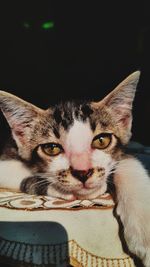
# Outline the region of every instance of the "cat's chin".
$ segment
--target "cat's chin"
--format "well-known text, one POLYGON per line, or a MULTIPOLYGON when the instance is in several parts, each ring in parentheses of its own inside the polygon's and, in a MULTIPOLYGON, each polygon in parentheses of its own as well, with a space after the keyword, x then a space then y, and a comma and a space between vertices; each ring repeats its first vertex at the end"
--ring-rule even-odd
POLYGON ((105 183, 102 187, 98 188, 97 187, 95 188, 90 189, 88 188, 83 188, 78 191, 74 192, 74 195, 76 199, 92 199, 96 198, 105 193, 107 189, 107 185, 105 183))
POLYGON ((92 187, 85 184, 86 185, 81 184, 77 186, 72 186, 72 188, 65 188, 57 186, 56 188, 53 186, 49 186, 47 191, 47 195, 53 197, 62 199, 70 201, 73 201, 77 199, 93 199, 98 197, 105 193, 107 190, 107 185, 104 181, 104 183, 98 185, 98 184, 93 185, 92 187))

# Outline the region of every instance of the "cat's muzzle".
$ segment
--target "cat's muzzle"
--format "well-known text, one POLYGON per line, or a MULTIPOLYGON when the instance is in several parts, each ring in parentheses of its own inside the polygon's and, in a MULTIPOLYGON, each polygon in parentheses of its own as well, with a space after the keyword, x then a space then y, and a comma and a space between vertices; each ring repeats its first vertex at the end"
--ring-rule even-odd
POLYGON ((93 169, 85 170, 75 170, 72 168, 71 167, 71 172, 72 176, 73 176, 83 183, 84 184, 91 175, 92 177, 93 171, 93 169))

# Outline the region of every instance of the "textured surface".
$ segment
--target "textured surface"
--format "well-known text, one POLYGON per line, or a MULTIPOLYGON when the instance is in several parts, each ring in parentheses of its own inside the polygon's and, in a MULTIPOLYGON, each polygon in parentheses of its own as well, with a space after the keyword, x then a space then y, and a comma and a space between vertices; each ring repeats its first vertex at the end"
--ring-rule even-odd
POLYGON ((113 209, 114 204, 109 194, 106 194, 97 199, 90 201, 86 200, 68 201, 65 202, 60 200, 39 196, 40 197, 30 196, 22 193, 7 192, 1 189, 0 198, 0 251, 1 259, 10 260, 16 264, 18 262, 30 264, 40 264, 45 267, 48 264, 54 264, 58 263, 58 266, 67 266, 62 262, 66 262, 68 257, 73 266, 88 266, 92 267, 101 266, 134 266, 132 261, 127 254, 123 252, 121 242, 118 235, 118 224, 113 214, 113 209))

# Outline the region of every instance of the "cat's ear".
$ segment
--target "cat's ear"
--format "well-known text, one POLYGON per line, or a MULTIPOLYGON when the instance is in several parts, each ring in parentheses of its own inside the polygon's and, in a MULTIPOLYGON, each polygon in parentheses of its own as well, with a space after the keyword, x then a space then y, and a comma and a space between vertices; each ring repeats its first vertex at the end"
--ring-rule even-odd
POLYGON ((45 111, 11 94, 4 91, 0 91, 0 108, 6 118, 7 121, 12 131, 13 136, 18 145, 27 141, 27 140, 30 136, 30 133, 34 123, 36 122, 40 113, 44 112, 45 111))
POLYGON ((132 117, 132 106, 135 95, 137 84, 139 80, 140 75, 140 71, 136 71, 130 75, 124 80, 111 92, 102 100, 100 102, 96 102, 92 103, 92 106, 97 109, 102 107, 103 106, 104 106, 109 109, 117 124, 118 124, 122 127, 126 127, 126 131, 131 129, 132 117))

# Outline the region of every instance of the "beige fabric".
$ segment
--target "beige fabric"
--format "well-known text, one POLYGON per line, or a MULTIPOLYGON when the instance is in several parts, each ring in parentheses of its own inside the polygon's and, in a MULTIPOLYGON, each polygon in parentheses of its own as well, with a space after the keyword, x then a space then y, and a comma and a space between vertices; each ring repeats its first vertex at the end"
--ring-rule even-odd
POLYGON ((74 266, 87 266, 91 267, 106 266, 134 266, 132 259, 128 255, 123 252, 121 243, 118 234, 118 224, 113 214, 113 202, 108 193, 96 200, 90 201, 84 201, 66 202, 51 198, 30 196, 25 194, 9 192, 0 192, 0 234, 1 238, 0 245, 0 255, 3 257, 8 257, 14 260, 22 262, 38 264, 45 264, 53 263, 57 266, 64 266, 66 258, 69 256, 70 260, 74 266))

